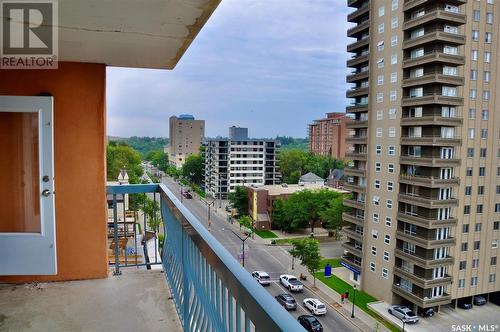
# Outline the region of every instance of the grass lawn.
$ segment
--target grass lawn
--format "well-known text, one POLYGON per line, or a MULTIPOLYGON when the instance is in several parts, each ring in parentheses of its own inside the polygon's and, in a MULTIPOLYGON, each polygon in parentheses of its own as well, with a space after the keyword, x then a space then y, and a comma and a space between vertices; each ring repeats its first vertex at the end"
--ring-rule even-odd
POLYGON ((340 263, 340 259, 336 258, 326 258, 322 260, 321 259, 320 265, 322 269, 326 264, 330 264, 332 268, 340 267, 342 266, 340 263))
POLYGON ((269 230, 255 230, 254 232, 260 237, 264 239, 268 239, 277 238, 278 236, 273 232, 269 230))
MULTIPOLYGON (((388 322, 381 317, 375 312, 370 309, 367 305, 367 303, 377 301, 377 299, 370 295, 362 291, 356 290, 355 305, 380 322, 390 330, 394 332, 399 332, 400 330, 398 327, 388 322)), ((349 293, 349 300, 352 301, 354 292, 353 287, 349 284, 341 279, 337 277, 332 275, 332 278, 325 278, 323 272, 317 272, 315 275, 317 279, 318 279, 334 290, 339 293, 345 293, 347 290, 349 293)))

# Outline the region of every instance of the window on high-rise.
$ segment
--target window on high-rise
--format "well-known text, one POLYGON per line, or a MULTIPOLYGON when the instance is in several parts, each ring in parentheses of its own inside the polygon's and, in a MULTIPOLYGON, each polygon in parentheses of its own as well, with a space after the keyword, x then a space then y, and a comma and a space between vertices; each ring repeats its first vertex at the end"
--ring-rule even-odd
POLYGON ((471 60, 474 61, 478 61, 478 50, 473 49, 471 52, 471 60))
POLYGON ((484 71, 483 76, 484 83, 485 82, 490 82, 491 73, 488 71, 484 71))
POLYGON ((486 32, 485 35, 485 42, 488 43, 492 43, 492 33, 490 32, 486 32))
POLYGON ((472 40, 475 41, 479 41, 479 31, 477 30, 472 30, 472 40))
POLYGON ((476 81, 477 80, 478 72, 477 70, 473 69, 471 69, 470 74, 470 78, 472 81, 476 81))
POLYGON ((479 22, 480 20, 480 11, 478 10, 473 10, 473 19, 475 22, 479 22))
POLYGON ((491 52, 485 52, 484 55, 484 62, 486 63, 490 63, 491 61, 491 52))
POLYGON ((493 13, 491 12, 487 12, 486 15, 486 23, 489 24, 493 24, 493 13))

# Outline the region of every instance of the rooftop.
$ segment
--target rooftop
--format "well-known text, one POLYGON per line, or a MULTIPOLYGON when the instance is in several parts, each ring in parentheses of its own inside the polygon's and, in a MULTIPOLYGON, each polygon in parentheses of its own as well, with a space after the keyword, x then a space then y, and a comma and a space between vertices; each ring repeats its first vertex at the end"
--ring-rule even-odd
POLYGON ((311 182, 317 182, 324 181, 324 179, 314 173, 310 172, 303 175, 299 178, 299 183, 302 182, 306 182, 304 183, 311 182))
POLYGON ((252 190, 257 191, 267 191, 270 196, 284 195, 288 194, 292 194, 299 191, 306 190, 316 190, 325 189, 343 193, 349 193, 346 191, 335 188, 329 187, 322 184, 306 184, 302 185, 296 184, 282 184, 280 185, 267 185, 256 187, 247 186, 252 190))

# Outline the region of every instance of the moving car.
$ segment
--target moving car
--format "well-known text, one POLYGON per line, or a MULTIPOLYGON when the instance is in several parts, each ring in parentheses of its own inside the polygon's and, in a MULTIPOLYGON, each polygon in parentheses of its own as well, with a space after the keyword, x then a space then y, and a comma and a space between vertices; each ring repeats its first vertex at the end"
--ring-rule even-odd
POLYGON ((281 305, 287 310, 296 310, 297 308, 297 304, 295 300, 292 295, 288 294, 289 293, 286 293, 275 296, 275 298, 278 302, 281 305))
POLYGON ((315 315, 325 315, 327 311, 325 304, 318 300, 319 299, 311 298, 305 298, 303 301, 304 306, 309 310, 315 315))
POLYGON ((280 275, 280 281, 283 286, 291 291, 294 291, 299 292, 303 291, 303 285, 295 276, 291 275, 280 275))
POLYGON ((253 273, 252 271, 252 275, 261 285, 265 286, 266 285, 270 285, 271 281, 269 274, 263 271, 254 271, 253 273))
POLYGON ((419 319, 417 315, 411 311, 408 307, 397 305, 392 305, 388 310, 389 313, 394 316, 401 320, 405 320, 406 323, 417 323, 419 319))
POLYGON ((486 299, 482 296, 475 296, 473 299, 473 304, 478 306, 483 305, 487 304, 486 303, 486 299))
POLYGON ((300 324, 307 330, 305 331, 314 332, 323 332, 323 328, 321 324, 316 317, 315 317, 311 315, 301 315, 297 319, 299 323, 300 324))

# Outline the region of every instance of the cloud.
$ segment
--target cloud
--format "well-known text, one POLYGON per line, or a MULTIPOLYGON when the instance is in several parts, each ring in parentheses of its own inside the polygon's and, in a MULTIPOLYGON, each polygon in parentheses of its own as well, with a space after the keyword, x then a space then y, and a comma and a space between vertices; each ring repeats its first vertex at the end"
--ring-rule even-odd
POLYGON ((107 88, 108 134, 124 136, 138 135, 151 136, 168 136, 168 118, 174 114, 188 113, 206 121, 206 136, 227 135, 229 125, 247 126, 253 137, 273 137, 279 134, 306 137, 307 123, 331 111, 343 111, 346 104, 345 91, 347 87, 345 82, 347 53, 346 18, 348 11, 344 1, 332 0, 223 0, 173 71, 115 68, 108 68, 107 88))

